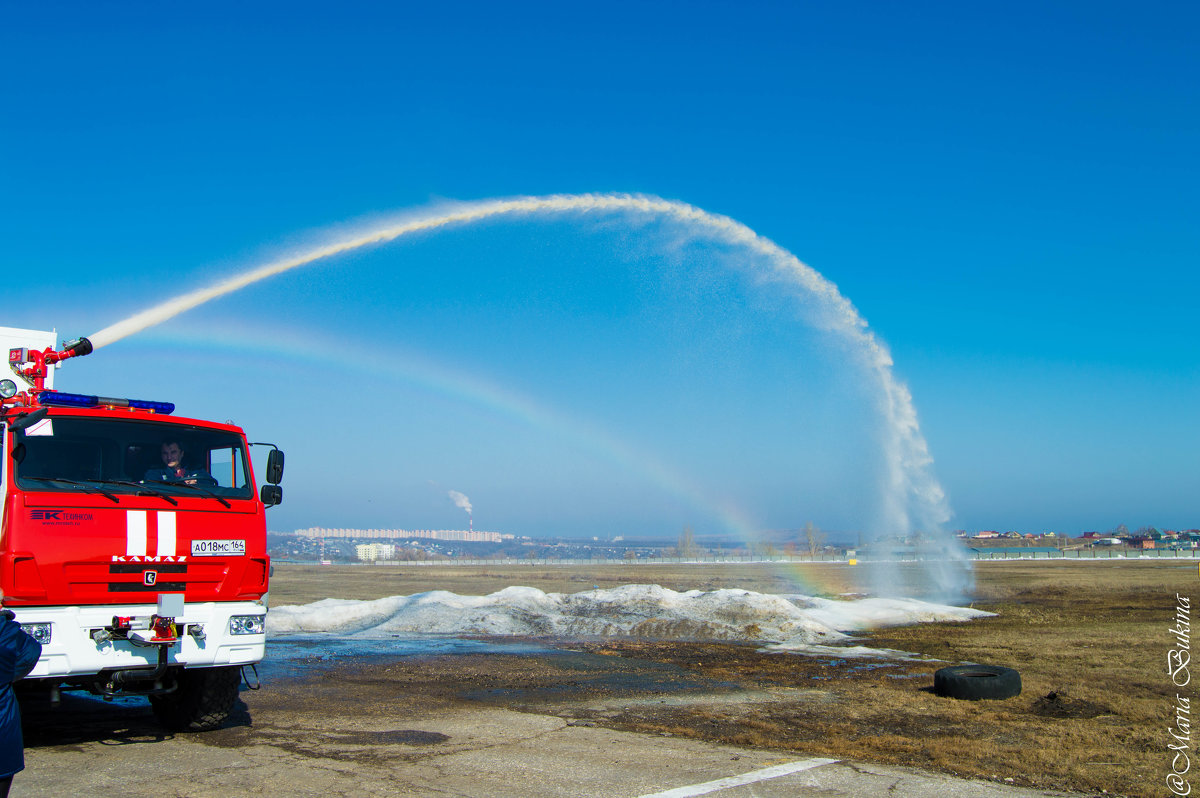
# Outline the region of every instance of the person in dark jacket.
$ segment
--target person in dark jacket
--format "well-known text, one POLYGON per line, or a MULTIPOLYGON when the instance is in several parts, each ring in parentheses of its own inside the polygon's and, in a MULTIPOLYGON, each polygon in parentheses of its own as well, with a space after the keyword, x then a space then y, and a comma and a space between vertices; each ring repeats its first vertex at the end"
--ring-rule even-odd
POLYGON ((14 774, 24 769, 23 741, 19 706, 12 685, 30 672, 37 662, 41 652, 41 644, 23 631, 10 610, 0 608, 0 798, 7 798, 14 774))
POLYGON ((204 484, 209 485, 217 483, 205 469, 186 467, 183 462, 185 455, 184 450, 177 441, 169 440, 163 443, 161 449, 161 456, 164 468, 152 468, 147 471, 143 481, 151 482, 184 483, 190 485, 204 484))

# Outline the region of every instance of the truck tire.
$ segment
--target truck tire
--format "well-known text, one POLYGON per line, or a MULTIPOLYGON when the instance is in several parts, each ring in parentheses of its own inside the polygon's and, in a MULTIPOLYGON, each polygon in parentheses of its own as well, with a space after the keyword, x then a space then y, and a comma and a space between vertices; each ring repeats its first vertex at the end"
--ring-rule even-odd
POLYGON ((1003 699, 1018 696, 1022 689, 1020 677, 1017 670, 1005 667, 978 665, 960 665, 938 669, 934 675, 934 692, 939 696, 970 700, 993 699, 1003 699))
POLYGON ((241 680, 241 666, 183 670, 177 674, 177 690, 172 693, 149 697, 156 718, 167 730, 193 732, 206 731, 218 728, 231 712, 236 701, 241 680))

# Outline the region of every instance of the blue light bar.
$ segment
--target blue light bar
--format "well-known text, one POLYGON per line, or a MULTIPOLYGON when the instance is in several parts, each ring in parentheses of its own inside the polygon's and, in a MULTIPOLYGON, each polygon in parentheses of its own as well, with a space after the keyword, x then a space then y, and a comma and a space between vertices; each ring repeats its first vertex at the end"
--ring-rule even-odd
POLYGON ((54 406, 88 408, 101 406, 122 407, 145 410, 160 414, 168 415, 174 412, 175 407, 174 403, 145 400, 116 398, 74 394, 56 391, 43 391, 38 396, 38 403, 42 405, 54 406))
POLYGON ((132 408, 147 410, 160 414, 168 415, 174 412, 176 406, 173 403, 145 400, 132 399, 128 401, 128 406, 132 408))
POLYGON ((94 407, 98 405, 98 397, 54 391, 43 391, 38 396, 38 403, 42 405, 73 407, 94 407))

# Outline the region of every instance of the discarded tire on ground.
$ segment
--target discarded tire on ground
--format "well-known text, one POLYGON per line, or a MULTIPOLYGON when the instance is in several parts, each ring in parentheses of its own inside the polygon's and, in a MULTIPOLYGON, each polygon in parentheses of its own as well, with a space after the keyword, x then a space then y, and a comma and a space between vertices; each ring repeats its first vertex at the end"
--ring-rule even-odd
POLYGON ((1017 670, 1005 667, 978 665, 960 665, 940 669, 934 673, 934 693, 940 696, 966 700, 1003 699, 1018 696, 1021 691, 1021 680, 1017 670))

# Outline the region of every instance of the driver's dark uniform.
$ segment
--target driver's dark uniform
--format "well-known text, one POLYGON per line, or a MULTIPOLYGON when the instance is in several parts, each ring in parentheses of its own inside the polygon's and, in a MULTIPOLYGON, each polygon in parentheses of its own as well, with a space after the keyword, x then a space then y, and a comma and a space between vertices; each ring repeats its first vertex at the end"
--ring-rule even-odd
POLYGON ((205 469, 179 468, 162 468, 148 469, 143 481, 152 482, 184 482, 190 480, 194 480, 200 483, 215 483, 215 481, 205 469))

